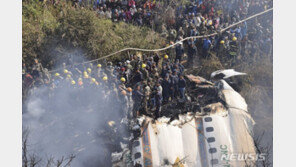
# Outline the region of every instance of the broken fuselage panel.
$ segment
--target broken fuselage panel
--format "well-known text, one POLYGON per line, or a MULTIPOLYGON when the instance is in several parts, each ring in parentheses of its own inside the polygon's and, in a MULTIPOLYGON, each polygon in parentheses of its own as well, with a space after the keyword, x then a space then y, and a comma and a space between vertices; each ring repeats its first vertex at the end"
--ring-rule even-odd
POLYGON ((214 85, 210 82, 193 76, 187 77, 189 80, 205 88, 216 87, 218 91, 218 96, 223 102, 215 102, 201 107, 202 112, 188 112, 184 114, 179 114, 178 119, 172 120, 166 117, 162 117, 155 120, 151 117, 145 116, 138 118, 139 131, 139 135, 134 138, 131 145, 131 159, 134 166, 153 167, 176 166, 193 167, 228 166, 239 167, 248 164, 253 164, 255 160, 242 159, 230 159, 229 156, 233 154, 235 155, 239 154, 254 155, 256 152, 252 136, 253 127, 255 123, 250 115, 247 111, 247 105, 243 97, 229 86, 224 80, 221 80, 214 85))

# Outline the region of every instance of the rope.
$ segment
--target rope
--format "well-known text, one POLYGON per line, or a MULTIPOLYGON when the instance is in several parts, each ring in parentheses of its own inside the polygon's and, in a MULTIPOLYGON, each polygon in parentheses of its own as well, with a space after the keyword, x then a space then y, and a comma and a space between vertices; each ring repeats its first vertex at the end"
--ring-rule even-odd
MULTIPOLYGON (((150 49, 132 48, 125 48, 102 57, 92 60, 80 63, 74 64, 73 66, 85 64, 90 63, 103 59, 105 59, 112 56, 122 52, 131 50, 132 51, 152 52, 156 52, 163 51, 169 49, 173 47, 181 42, 191 39, 196 39, 209 37, 214 36, 219 34, 216 32, 211 34, 199 36, 193 36, 187 37, 173 44, 163 48, 155 49, 150 49)), ((273 8, 271 8, 259 13, 258 13, 240 21, 229 26, 225 28, 220 30, 219 33, 221 33, 227 30, 248 20, 252 19, 268 12, 273 10, 273 8)), ((58 69, 57 69, 49 71, 50 72, 54 72, 59 70, 62 68, 58 69)), ((67 67, 69 67, 68 65, 67 67)))

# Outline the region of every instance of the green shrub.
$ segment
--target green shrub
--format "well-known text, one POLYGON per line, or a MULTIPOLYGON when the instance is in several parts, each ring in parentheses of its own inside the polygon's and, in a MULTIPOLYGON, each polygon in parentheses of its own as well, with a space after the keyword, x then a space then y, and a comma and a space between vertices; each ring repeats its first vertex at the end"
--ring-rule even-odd
MULTIPOLYGON (((31 63, 34 57, 38 57, 45 66, 51 61, 55 61, 61 59, 74 49, 80 49, 87 59, 93 59, 101 57, 126 47, 147 48, 163 47, 165 44, 165 39, 160 37, 159 35, 148 28, 135 26, 121 22, 119 23, 114 23, 110 20, 98 18, 95 12, 89 9, 83 8, 75 8, 70 4, 63 1, 57 5, 44 4, 37 1, 30 0, 23 2, 23 15, 22 21, 23 31, 22 35, 23 51, 23 61, 29 64, 31 63)), ((126 55, 126 53, 121 54, 116 56, 126 55)))

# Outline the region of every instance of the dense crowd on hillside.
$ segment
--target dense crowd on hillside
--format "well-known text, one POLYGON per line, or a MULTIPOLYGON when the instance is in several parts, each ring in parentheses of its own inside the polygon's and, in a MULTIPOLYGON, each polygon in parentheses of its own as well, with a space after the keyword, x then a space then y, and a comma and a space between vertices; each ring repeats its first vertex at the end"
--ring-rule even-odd
MULTIPOLYGON (((148 55, 130 55, 130 58, 114 64, 111 62, 99 62, 96 64, 87 64, 79 66, 72 66, 72 64, 64 64, 62 69, 54 73, 50 73, 42 67, 41 63, 36 59, 33 66, 27 67, 23 63, 23 90, 27 90, 38 87, 46 85, 52 89, 52 97, 55 91, 62 87, 68 87, 82 90, 88 87, 100 90, 102 94, 113 96, 112 100, 116 101, 123 106, 123 109, 127 116, 131 117, 140 114, 139 111, 148 113, 152 111, 154 116, 160 116, 161 106, 171 100, 181 100, 185 98, 186 86, 186 81, 183 74, 184 68, 181 62, 186 59, 189 67, 192 66, 196 57, 206 58, 214 54, 221 59, 233 60, 232 63, 238 62, 256 55, 272 55, 272 19, 260 20, 262 22, 252 21, 249 25, 249 22, 245 22, 238 26, 232 28, 223 33, 212 37, 200 39, 194 39, 182 42, 177 41, 189 36, 195 36, 213 33, 220 29, 230 25, 247 17, 272 7, 272 1, 248 0, 212 0, 210 1, 196 0, 187 5, 181 6, 176 6, 174 11, 175 17, 162 25, 160 33, 172 43, 176 42, 179 43, 175 47, 166 54, 160 55, 156 54, 148 55)), ((123 21, 141 26, 147 26, 151 27, 157 21, 155 12, 162 10, 163 4, 158 1, 126 0, 98 0, 92 2, 93 8, 99 17, 104 17, 110 19, 115 22, 123 21)), ((91 1, 80 0, 75 2, 77 6, 83 6, 91 1)))

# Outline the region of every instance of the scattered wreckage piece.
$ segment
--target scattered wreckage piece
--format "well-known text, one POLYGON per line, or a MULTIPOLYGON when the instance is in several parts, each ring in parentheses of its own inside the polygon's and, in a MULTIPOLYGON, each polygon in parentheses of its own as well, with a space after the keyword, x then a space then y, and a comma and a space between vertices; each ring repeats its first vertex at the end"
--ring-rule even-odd
POLYGON ((198 85, 196 86, 205 87, 211 87, 215 85, 211 82, 199 76, 195 76, 191 74, 185 76, 192 82, 196 83, 198 85))
POLYGON ((219 70, 211 73, 211 78, 217 80, 219 80, 229 78, 234 76, 243 75, 248 75, 245 73, 238 72, 233 69, 226 69, 224 70, 219 70))

